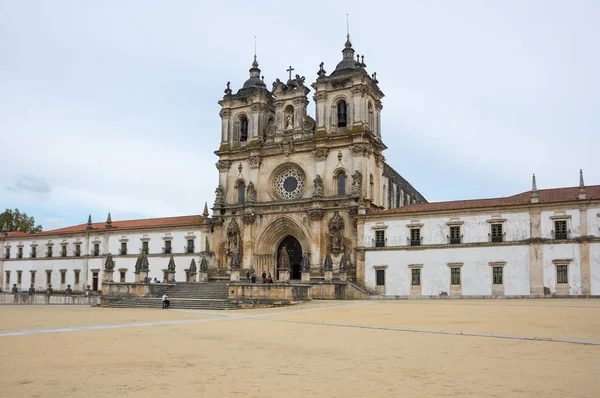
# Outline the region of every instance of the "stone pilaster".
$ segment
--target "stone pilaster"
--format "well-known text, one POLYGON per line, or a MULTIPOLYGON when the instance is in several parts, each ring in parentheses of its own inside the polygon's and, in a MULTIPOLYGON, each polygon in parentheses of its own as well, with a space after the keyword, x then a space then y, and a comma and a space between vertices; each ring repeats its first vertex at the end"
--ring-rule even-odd
MULTIPOLYGON (((590 247, 588 241, 580 242, 579 249, 580 247, 581 270, 581 274, 582 294, 587 295, 591 294, 591 286, 590 277, 591 273, 590 266, 590 247)), ((580 237, 588 237, 587 212, 587 208, 582 204, 580 208, 580 237)))
POLYGON ((317 265, 321 264, 321 242, 322 238, 321 233, 321 225, 324 212, 323 210, 316 208, 320 205, 315 203, 315 208, 309 211, 309 217, 311 221, 311 254, 310 263, 313 265, 317 265))
POLYGON ((233 282, 239 282, 240 280, 240 270, 238 269, 232 269, 230 275, 230 281, 233 282))
POLYGON ((530 294, 533 296, 544 296, 543 267, 543 247, 541 243, 541 209, 534 207, 530 209, 530 229, 532 242, 529 247, 530 279, 530 294))

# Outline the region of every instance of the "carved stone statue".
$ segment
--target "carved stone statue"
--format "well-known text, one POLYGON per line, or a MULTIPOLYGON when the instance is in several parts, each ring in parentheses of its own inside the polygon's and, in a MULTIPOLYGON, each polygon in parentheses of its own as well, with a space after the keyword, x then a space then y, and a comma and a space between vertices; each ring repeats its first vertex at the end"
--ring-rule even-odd
POLYGON ((35 288, 33 284, 31 284, 29 289, 28 292, 29 296, 31 296, 35 294, 35 288))
POLYGON ((224 204, 224 192, 223 188, 220 185, 216 188, 215 193, 216 195, 214 205, 216 206, 214 207, 219 206, 224 204))
POLYGON ((67 287, 65 291, 65 295, 67 296, 71 296, 72 294, 72 289, 70 284, 68 285, 67 286, 67 287))
POLYGON ((344 226, 344 222, 343 218, 339 215, 339 211, 335 211, 333 216, 329 223, 329 231, 331 239, 331 252, 335 255, 339 254, 341 250, 343 244, 344 226))
POLYGON ((114 270, 114 262, 111 253, 108 253, 105 263, 105 266, 104 271, 107 272, 113 272, 114 270))
POLYGON ((11 290, 11 291, 13 294, 17 294, 18 293, 18 289, 17 284, 13 284, 13 286, 11 290))
POLYGON ((292 115, 288 115, 286 119, 286 129, 293 129, 293 117, 292 115))
POLYGON ((352 195, 361 195, 362 193, 362 174, 360 171, 356 170, 352 175, 352 195))
POLYGON ((169 262, 167 268, 169 272, 175 272, 175 267, 176 269, 174 258, 172 255, 169 260, 169 262))
POLYGON ((246 194, 245 203, 250 204, 255 203, 256 201, 256 190, 253 183, 249 181, 249 183, 246 190, 246 194))
POLYGON ((240 248, 239 244, 240 236, 240 228, 235 218, 230 223, 228 227, 227 233, 228 239, 228 249, 231 251, 239 250, 240 248))
POLYGON ((322 198, 324 195, 323 179, 317 174, 317 175, 313 182, 314 184, 314 191, 312 197, 315 198, 322 198))

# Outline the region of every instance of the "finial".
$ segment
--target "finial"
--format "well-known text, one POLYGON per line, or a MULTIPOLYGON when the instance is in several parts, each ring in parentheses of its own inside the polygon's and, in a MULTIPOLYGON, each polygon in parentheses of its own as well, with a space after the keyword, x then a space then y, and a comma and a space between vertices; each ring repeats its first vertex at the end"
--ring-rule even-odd
POLYGON ((531 199, 531 203, 538 203, 539 199, 538 198, 538 193, 535 175, 534 173, 532 179, 531 199))
POLYGON ((91 214, 89 214, 88 219, 86 230, 87 228, 87 230, 91 230, 92 228, 92 223, 91 214))
POLYGON ((256 48, 256 42, 257 44, 256 37, 255 35, 254 37, 254 56, 256 60, 257 51, 256 48))
POLYGON ((253 68, 258 68, 259 65, 257 61, 257 57, 255 53, 254 58, 252 65, 253 68))
POLYGON ((372 77, 372 79, 373 83, 377 84, 378 82, 377 78, 377 74, 378 73, 374 72, 371 77, 372 77))
POLYGON ((321 62, 319 65, 320 68, 317 74, 318 74, 319 77, 325 76, 326 72, 323 67, 324 66, 324 62, 321 62))
POLYGON ((241 162, 238 167, 239 173, 241 175, 243 167, 241 162))
POLYGON ((232 91, 230 88, 230 82, 228 81, 226 85, 226 89, 224 91, 225 95, 231 95, 232 91))
POLYGON ((364 56, 365 55, 361 56, 361 67, 365 68, 366 66, 366 64, 364 62, 364 56))
POLYGON ((582 169, 580 169, 580 178, 579 193, 578 198, 581 199, 585 199, 587 198, 585 186, 584 184, 583 173, 582 169))
POLYGON ((209 215, 207 204, 206 200, 205 203, 203 214, 202 214, 204 217, 208 217, 209 215))
POLYGON ((357 52, 356 58, 357 56, 357 58, 356 62, 359 63, 360 63, 360 56, 357 52))
POLYGON ((112 228, 112 224, 111 215, 109 211, 105 225, 106 228, 112 228))
POLYGON ((264 85, 264 76, 265 75, 261 76, 261 80, 264 85))
POLYGON ((347 37, 349 40, 349 15, 348 13, 346 14, 347 18, 347 37))

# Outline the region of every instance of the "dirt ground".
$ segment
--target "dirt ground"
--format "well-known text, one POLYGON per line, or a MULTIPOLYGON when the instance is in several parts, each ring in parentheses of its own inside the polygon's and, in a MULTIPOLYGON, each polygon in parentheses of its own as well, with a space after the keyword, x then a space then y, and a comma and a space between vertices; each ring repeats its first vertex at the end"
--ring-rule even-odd
POLYGON ((139 397, 174 396, 315 397, 600 397, 600 345, 441 334, 436 331, 470 332, 585 340, 600 344, 600 300, 433 300, 429 301, 405 301, 317 302, 283 308, 242 311, 176 311, 40 306, 0 306, 0 397, 139 397), (100 330, 71 329, 87 325, 121 325, 100 330), (394 328, 409 328, 414 331, 390 330, 394 328), (140 322, 156 322, 141 327, 140 322), (172 324, 176 319, 187 323, 172 324), (20 329, 22 334, 10 333, 20 329))

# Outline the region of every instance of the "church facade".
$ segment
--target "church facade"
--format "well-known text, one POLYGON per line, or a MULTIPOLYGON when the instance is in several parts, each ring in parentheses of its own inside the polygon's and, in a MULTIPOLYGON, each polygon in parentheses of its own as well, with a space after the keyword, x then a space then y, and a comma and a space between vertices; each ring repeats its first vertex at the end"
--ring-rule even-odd
POLYGON ((276 80, 268 90, 255 57, 244 85, 234 93, 228 83, 220 102, 221 132, 216 165, 219 180, 211 213, 205 203, 203 215, 122 221, 91 222, 30 235, 3 229, 0 244, 0 288, 4 291, 46 290, 50 285, 55 289, 99 290, 110 274, 115 282, 133 283, 143 266, 151 279, 183 281, 234 281, 247 272, 271 274, 275 280, 315 282, 346 279, 360 289, 387 296, 497 296, 600 295, 600 186, 585 186, 581 174, 579 187, 538 190, 534 181, 531 191, 504 198, 430 203, 385 161, 381 124, 383 94, 375 73, 367 74, 364 58, 357 57, 348 36, 342 51, 342 59, 329 75, 321 62, 315 81, 310 85, 290 67, 287 81, 276 80), (307 112, 311 91, 315 110, 313 119, 307 112))

